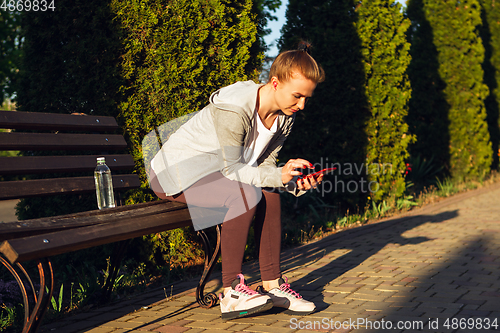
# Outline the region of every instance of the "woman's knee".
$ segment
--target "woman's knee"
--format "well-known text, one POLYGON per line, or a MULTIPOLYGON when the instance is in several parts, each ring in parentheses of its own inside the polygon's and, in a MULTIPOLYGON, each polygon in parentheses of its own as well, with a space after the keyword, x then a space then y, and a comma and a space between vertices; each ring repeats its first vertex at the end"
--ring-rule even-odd
POLYGON ((238 188, 233 189, 229 201, 231 205, 244 205, 248 211, 256 207, 262 197, 262 193, 260 189, 250 185, 242 183, 238 183, 238 188))
POLYGON ((236 183, 230 190, 225 206, 229 209, 226 218, 226 220, 237 218, 239 216, 248 215, 249 212, 253 216, 257 208, 257 205, 262 196, 261 190, 252 186, 240 183, 236 183))

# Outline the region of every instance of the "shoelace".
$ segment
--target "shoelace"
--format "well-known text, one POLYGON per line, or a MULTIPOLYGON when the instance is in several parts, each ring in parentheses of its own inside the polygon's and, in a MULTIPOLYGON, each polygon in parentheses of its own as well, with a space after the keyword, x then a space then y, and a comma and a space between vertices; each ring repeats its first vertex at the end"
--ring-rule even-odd
MULTIPOLYGON (((238 274, 238 276, 240 279, 240 283, 235 286, 234 290, 248 295, 251 296, 259 293, 249 288, 244 282, 244 277, 242 274, 238 274)), ((222 302, 223 297, 224 299, 224 294, 222 293, 219 294, 219 298, 222 302)))
POLYGON ((298 299, 301 299, 302 297, 300 294, 290 288, 290 284, 286 283, 282 283, 279 288, 282 292, 287 293, 298 299))
POLYGON ((241 283, 237 285, 236 286, 234 289, 235 291, 243 293, 251 296, 257 294, 257 292, 251 289, 246 285, 243 283, 241 283))

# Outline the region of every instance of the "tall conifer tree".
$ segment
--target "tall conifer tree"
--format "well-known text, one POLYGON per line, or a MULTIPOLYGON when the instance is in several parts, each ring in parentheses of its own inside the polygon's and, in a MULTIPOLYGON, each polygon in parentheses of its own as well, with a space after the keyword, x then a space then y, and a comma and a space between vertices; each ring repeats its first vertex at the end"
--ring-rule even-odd
MULTIPOLYGON (((145 176, 141 147, 142 138, 157 126, 177 117, 197 110, 207 103, 210 93, 223 86, 239 80, 256 79, 258 75, 257 63, 263 55, 249 51, 257 39, 257 16, 250 0, 236 2, 223 0, 205 1, 129 1, 59 0, 54 11, 48 11, 41 15, 35 12, 25 12, 21 13, 24 44, 20 83, 17 92, 18 110, 59 113, 81 113, 113 116, 117 118, 128 141, 130 151, 136 161, 136 172, 142 176, 144 187, 148 184, 145 176), (251 57, 254 66, 248 66, 251 57)), ((33 209, 25 218, 37 217, 37 214, 55 215, 54 209, 62 209, 59 214, 68 213, 75 209, 89 209, 84 205, 69 204, 40 205, 40 209, 33 209)), ((89 199, 90 204, 95 204, 95 199, 89 199)), ((141 197, 133 200, 145 200, 141 197)))
POLYGON ((376 181, 381 188, 373 195, 375 201, 379 201, 389 195, 402 196, 405 190, 405 163, 408 156, 408 145, 414 138, 409 134, 406 119, 408 111, 408 103, 411 93, 410 84, 407 75, 407 68, 410 61, 409 50, 410 46, 406 37, 406 32, 411 22, 404 18, 401 12, 401 5, 390 0, 363 0, 357 8, 357 12, 359 16, 356 27, 362 43, 363 62, 366 76, 366 93, 371 113, 371 117, 366 130, 368 135, 367 163, 371 181, 376 181))
POLYGON ((137 171, 142 174, 145 185, 147 183, 144 171, 141 142, 145 136, 159 126, 176 118, 198 110, 205 106, 211 93, 223 86, 242 80, 257 79, 258 71, 256 67, 248 68, 247 64, 252 60, 250 50, 257 37, 257 23, 253 13, 251 0, 246 0, 237 2, 220 0, 208 1, 200 0, 186 1, 182 0, 166 1, 139 0, 127 1, 113 0, 111 7, 116 14, 123 38, 124 50, 121 66, 123 76, 128 82, 123 89, 125 97, 120 106, 120 119, 124 124, 124 129, 137 164, 137 171))
POLYGON ((15 84, 21 56, 20 43, 21 45, 20 34, 19 12, 0 10, 0 105, 2 104, 5 98, 10 98, 15 91, 15 84))
POLYGON ((109 6, 105 1, 86 0, 56 1, 55 9, 44 12, 26 11, 21 13, 22 35, 24 39, 23 52, 23 62, 21 66, 19 84, 17 88, 17 97, 18 109, 34 112, 69 113, 81 113, 116 116, 120 85, 124 84, 117 67, 120 52, 120 42, 109 6))
MULTIPOLYGON (((478 0, 422 0, 422 10, 426 20, 432 30, 433 41, 437 54, 438 67, 437 72, 444 85, 442 91, 449 108, 448 112, 449 152, 450 156, 449 169, 451 175, 456 178, 464 178, 482 176, 489 172, 492 159, 491 143, 486 120, 486 112, 484 104, 484 100, 488 94, 488 88, 483 82, 483 70, 481 66, 484 59, 484 50, 481 39, 478 34, 477 27, 481 25, 480 8, 478 0)), ((421 26, 417 24, 413 26, 413 30, 418 30, 421 26)), ((409 8, 413 2, 421 0, 410 0, 409 8)), ((419 110, 415 110, 417 118, 419 110)), ((420 135, 419 140, 425 139, 420 135)))
MULTIPOLYGON (((117 105, 120 97, 119 90, 122 83, 117 65, 120 52, 119 36, 116 32, 109 5, 102 1, 80 0, 62 0, 56 2, 55 11, 49 10, 44 12, 26 11, 20 13, 21 29, 23 40, 22 59, 16 93, 17 109, 21 111, 57 113, 80 113, 112 116, 116 117, 118 113, 117 105)), ((65 214, 97 208, 95 194, 81 195, 62 195, 46 197, 28 198, 21 201, 18 207, 18 218, 25 219, 65 214)), ((26 152, 26 154, 45 155, 44 151, 26 152)))
MULTIPOLYGON (((136 162, 136 171, 142 178, 145 191, 137 191, 127 202, 136 202, 155 198, 148 189, 142 158, 142 138, 157 126, 182 115, 198 110, 207 103, 210 93, 221 87, 239 80, 257 79, 262 46, 257 43, 258 19, 269 18, 268 14, 259 15, 259 11, 265 8, 273 10, 277 0, 260 1, 256 8, 250 0, 233 1, 225 0, 166 0, 162 1, 140 0, 123 1, 119 0, 98 1, 94 0, 58 0, 54 12, 22 12, 22 22, 25 44, 18 97, 20 109, 35 112, 69 113, 78 112, 113 116, 117 118, 128 141, 128 147, 136 162)), ((23 218, 31 218, 97 208, 95 198, 90 197, 64 196, 30 199, 19 208, 23 218)), ((155 250, 157 246, 168 247, 168 242, 156 241, 154 236, 147 253, 160 259, 163 255, 155 250)), ((183 239, 175 230, 173 240, 183 239)))
POLYGON ((410 96, 410 87, 405 72, 409 62, 408 49, 405 32, 409 24, 402 16, 399 5, 393 5, 392 1, 374 0, 354 1, 350 0, 332 1, 293 1, 289 2, 286 23, 281 41, 282 50, 295 47, 298 38, 309 40, 314 46, 312 54, 325 69, 326 81, 320 84, 305 110, 297 115, 297 122, 292 133, 290 149, 287 141, 285 151, 291 156, 303 156, 317 162, 328 158, 329 163, 339 162, 338 178, 332 179, 339 200, 360 204, 371 194, 361 192, 363 182, 366 191, 368 182, 372 182, 373 197, 377 202, 391 195, 401 195, 405 188, 404 180, 405 162, 407 155, 407 146, 413 136, 407 134, 407 126, 404 119, 407 113, 407 103, 410 96), (355 187, 353 181, 359 184, 355 187))
POLYGON ((290 0, 286 14, 287 21, 282 30, 282 34, 279 44, 281 51, 297 48, 299 40, 308 40, 312 45, 311 54, 325 70, 326 80, 318 85, 313 96, 303 111, 297 113, 294 127, 290 136, 284 146, 280 159, 284 163, 290 158, 302 157, 323 168, 339 163, 335 176, 329 176, 323 186, 325 193, 324 201, 342 203, 351 208, 363 206, 368 193, 361 193, 359 186, 365 174, 356 172, 355 167, 362 168, 366 160, 367 135, 365 131, 366 123, 370 115, 365 94, 365 77, 361 51, 361 42, 354 26, 357 17, 354 0, 327 1, 319 0, 290 0), (349 191, 347 184, 351 186, 349 191))
POLYGON ((489 94, 485 101, 488 125, 492 146, 493 158, 492 169, 498 169, 499 165, 500 149, 499 145, 500 141, 500 119, 499 115, 500 107, 500 49, 500 3, 495 0, 480 0, 481 8, 482 26, 480 30, 480 34, 482 39, 485 50, 485 58, 483 63, 484 77, 484 81, 488 86, 490 90, 489 94))
MULTIPOLYGON (((439 67, 438 52, 434 43, 433 30, 425 15, 423 0, 409 0, 405 12, 413 24, 408 31, 408 39, 411 45, 410 50, 411 60, 408 71, 412 89, 412 94, 409 103, 409 113, 407 118, 410 132, 417 137, 415 142, 409 146, 412 157, 425 161, 432 162, 433 170, 449 170, 450 158, 449 145, 450 147, 449 122, 448 115, 450 107, 443 91, 446 86, 439 73, 439 67)), ((435 181, 427 179, 421 179, 421 181, 435 181)), ((417 175, 423 178, 427 175, 417 175)))

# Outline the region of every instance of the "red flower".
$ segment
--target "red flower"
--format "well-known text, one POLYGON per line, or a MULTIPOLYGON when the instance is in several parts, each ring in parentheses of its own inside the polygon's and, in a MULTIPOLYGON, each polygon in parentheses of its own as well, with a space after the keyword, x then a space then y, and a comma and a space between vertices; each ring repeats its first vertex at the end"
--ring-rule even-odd
POLYGON ((405 175, 409 175, 407 174, 412 171, 412 169, 409 163, 406 163, 406 168, 405 175))

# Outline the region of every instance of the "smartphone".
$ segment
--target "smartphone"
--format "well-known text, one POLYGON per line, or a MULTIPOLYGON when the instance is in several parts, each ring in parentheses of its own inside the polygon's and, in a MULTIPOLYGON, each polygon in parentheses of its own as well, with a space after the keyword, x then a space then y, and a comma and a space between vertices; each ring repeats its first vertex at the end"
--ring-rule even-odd
POLYGON ((334 168, 326 168, 322 170, 316 172, 302 177, 297 180, 297 183, 303 179, 303 178, 308 177, 312 177, 316 178, 320 176, 322 174, 327 174, 332 172, 337 169, 335 168, 337 167, 332 167, 334 168))

